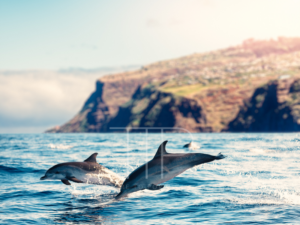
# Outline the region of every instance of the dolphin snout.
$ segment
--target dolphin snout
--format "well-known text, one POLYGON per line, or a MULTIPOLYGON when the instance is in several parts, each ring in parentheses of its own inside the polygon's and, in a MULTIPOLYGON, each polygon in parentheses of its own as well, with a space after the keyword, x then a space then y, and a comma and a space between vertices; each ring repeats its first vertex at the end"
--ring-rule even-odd
POLYGON ((45 180, 46 178, 46 176, 43 176, 39 179, 41 180, 45 180))

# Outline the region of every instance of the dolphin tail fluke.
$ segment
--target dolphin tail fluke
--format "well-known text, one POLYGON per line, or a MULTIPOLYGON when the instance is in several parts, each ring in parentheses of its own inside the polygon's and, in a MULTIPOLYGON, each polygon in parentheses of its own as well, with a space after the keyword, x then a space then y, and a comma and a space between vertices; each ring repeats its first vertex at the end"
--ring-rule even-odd
POLYGON ((219 153, 216 157, 215 159, 218 160, 225 158, 225 156, 223 154, 219 153))

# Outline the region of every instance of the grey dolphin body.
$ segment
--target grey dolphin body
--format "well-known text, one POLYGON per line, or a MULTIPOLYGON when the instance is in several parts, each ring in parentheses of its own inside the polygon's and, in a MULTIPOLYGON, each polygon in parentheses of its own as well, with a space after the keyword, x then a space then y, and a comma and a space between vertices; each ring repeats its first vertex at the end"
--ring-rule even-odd
POLYGON ((50 168, 43 177, 39 178, 42 180, 56 180, 56 179, 60 180, 67 185, 71 185, 69 181, 72 181, 78 183, 85 183, 92 184, 113 186, 119 188, 120 188, 124 180, 124 179, 105 167, 97 163, 96 158, 98 153, 94 153, 88 158, 83 162, 70 162, 58 164, 50 168))
POLYGON ((175 154, 167 153, 165 147, 168 141, 164 141, 159 147, 156 154, 152 160, 136 169, 127 177, 122 186, 120 193, 116 197, 117 199, 126 196, 130 193, 145 189, 153 190, 157 190, 162 188, 165 186, 161 185, 157 186, 157 185, 165 182, 184 172, 184 171, 197 165, 210 162, 215 160, 219 160, 225 158, 220 152, 219 155, 215 156, 199 153, 181 153, 175 154))

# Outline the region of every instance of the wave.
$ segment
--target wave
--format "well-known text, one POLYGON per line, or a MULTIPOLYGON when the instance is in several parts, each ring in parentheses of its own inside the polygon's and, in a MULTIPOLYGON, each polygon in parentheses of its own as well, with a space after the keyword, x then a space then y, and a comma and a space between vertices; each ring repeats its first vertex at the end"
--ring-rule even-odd
POLYGON ((18 167, 17 168, 13 167, 9 167, 0 165, 0 171, 12 173, 35 173, 44 172, 44 170, 37 170, 32 168, 28 168, 18 167))
POLYGON ((299 193, 293 191, 291 191, 274 190, 267 193, 263 193, 260 195, 255 197, 241 198, 234 198, 230 200, 232 202, 236 204, 247 205, 300 205, 300 197, 299 193))
POLYGON ((75 146, 70 145, 56 144, 58 145, 53 144, 49 144, 48 147, 50 147, 52 149, 70 149, 74 147, 75 146))
POLYGON ((83 185, 72 183, 72 186, 69 186, 69 191, 72 196, 78 200, 94 199, 101 200, 101 202, 107 202, 113 199, 113 201, 115 196, 116 196, 119 191, 117 188, 103 185, 96 185, 98 186, 92 185, 83 185))
POLYGON ((256 154, 264 154, 272 153, 276 152, 272 150, 268 150, 257 148, 252 148, 254 149, 249 149, 249 152, 256 154))
POLYGON ((13 167, 8 167, 0 165, 0 171, 2 171, 14 173, 19 173, 23 172, 23 171, 13 167))
POLYGON ((16 190, 18 191, 6 192, 0 195, 0 199, 2 202, 5 201, 10 201, 14 199, 15 198, 23 198, 26 196, 31 198, 38 197, 48 197, 52 195, 60 193, 57 191, 42 191, 24 190, 16 190))

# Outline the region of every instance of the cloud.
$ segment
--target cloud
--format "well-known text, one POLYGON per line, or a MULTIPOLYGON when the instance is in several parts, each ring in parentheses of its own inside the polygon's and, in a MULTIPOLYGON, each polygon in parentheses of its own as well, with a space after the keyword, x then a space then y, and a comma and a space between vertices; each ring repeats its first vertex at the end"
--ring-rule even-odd
POLYGON ((108 68, 103 70, 91 70, 93 71, 75 69, 58 72, 54 71, 30 71, 8 72, 0 71, 0 132, 42 132, 46 129, 56 125, 60 125, 71 119, 81 108, 85 101, 94 90, 96 80, 105 74, 119 71, 125 68, 108 68))

